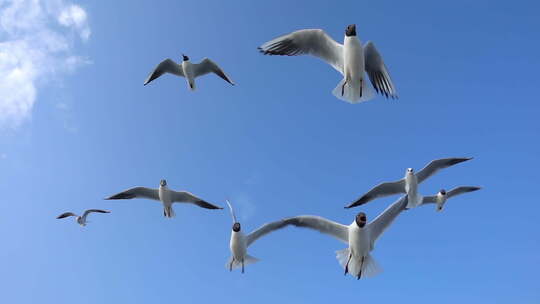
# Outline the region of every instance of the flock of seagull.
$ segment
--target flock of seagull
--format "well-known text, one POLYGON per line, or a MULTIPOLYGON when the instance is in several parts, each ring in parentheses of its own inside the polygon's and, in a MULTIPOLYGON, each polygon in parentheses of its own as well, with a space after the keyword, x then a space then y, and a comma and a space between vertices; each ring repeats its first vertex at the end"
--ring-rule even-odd
MULTIPOLYGON (((344 208, 348 209, 360 206, 382 197, 398 194, 402 196, 368 224, 365 212, 358 212, 351 224, 345 225, 315 215, 304 215, 286 218, 265 224, 248 234, 244 233, 230 202, 226 200, 233 222, 230 240, 231 257, 226 264, 227 269, 232 270, 240 267, 243 274, 246 266, 259 260, 247 253, 247 248, 264 235, 288 226, 308 228, 333 237, 349 246, 336 252, 336 258, 344 270, 345 275, 350 274, 358 279, 377 275, 381 270, 371 253, 377 240, 401 212, 426 204, 436 204, 436 211, 442 211, 447 200, 455 196, 481 189, 475 186, 460 186, 448 191, 441 189, 436 195, 424 196, 419 192, 419 184, 441 170, 472 159, 473 158, 445 158, 432 161, 417 173, 411 168, 407 169, 403 178, 396 181, 380 183, 344 208)), ((374 91, 388 98, 398 98, 396 90, 381 56, 371 41, 362 46, 356 35, 356 25, 346 26, 344 44, 339 44, 321 29, 308 29, 300 30, 276 38, 265 43, 258 48, 264 55, 282 55, 293 56, 305 54, 317 57, 325 61, 342 74, 343 78, 332 92, 339 99, 352 103, 367 101, 375 96, 374 91), (366 73, 374 89, 366 83, 366 73)), ((176 191, 168 188, 166 180, 162 179, 158 188, 134 187, 105 198, 107 200, 114 200, 140 198, 158 201, 163 204, 163 215, 168 218, 175 217, 173 203, 189 203, 208 209, 224 209, 202 199, 187 191, 176 191)), ((182 54, 183 60, 180 65, 170 59, 166 59, 157 65, 144 82, 146 85, 166 73, 184 77, 192 91, 196 89, 195 78, 210 73, 214 73, 232 85, 235 84, 216 63, 207 58, 196 64, 191 63, 188 56, 182 54)), ((56 218, 61 219, 73 216, 79 225, 84 226, 88 223, 87 218, 90 213, 111 213, 107 210, 95 209, 88 209, 81 216, 71 212, 64 212, 56 218)))

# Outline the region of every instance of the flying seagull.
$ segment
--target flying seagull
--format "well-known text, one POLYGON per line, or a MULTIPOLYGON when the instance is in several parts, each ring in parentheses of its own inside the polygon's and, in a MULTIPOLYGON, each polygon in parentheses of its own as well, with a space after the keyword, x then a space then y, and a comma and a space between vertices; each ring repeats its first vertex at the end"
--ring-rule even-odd
POLYGON ((84 226, 88 223, 86 219, 89 214, 92 213, 110 213, 110 211, 103 210, 97 209, 89 209, 84 212, 82 216, 78 216, 77 214, 70 212, 66 212, 55 218, 60 219, 61 219, 72 216, 76 217, 76 220, 79 225, 84 226))
POLYGON ((300 30, 276 38, 265 43, 258 48, 264 55, 283 55, 292 56, 308 54, 322 59, 343 75, 343 79, 332 92, 339 99, 352 103, 367 101, 374 97, 373 89, 367 83, 364 71, 368 76, 376 92, 388 98, 397 99, 397 92, 381 56, 373 43, 368 41, 363 47, 356 35, 356 25, 352 24, 346 27, 344 43, 340 44, 334 40, 322 29, 308 29, 300 30))
POLYGON ((427 166, 415 174, 413 168, 408 168, 404 178, 393 182, 384 182, 376 186, 352 203, 344 208, 351 208, 365 204, 377 198, 397 194, 407 194, 409 198, 407 208, 412 208, 422 204, 422 197, 418 192, 418 185, 431 176, 440 170, 471 159, 473 158, 446 158, 431 161, 427 166))
POLYGON ((257 229, 246 235, 241 230, 241 225, 237 220, 232 206, 228 200, 227 201, 233 221, 230 243, 231 256, 226 265, 226 267, 231 271, 235 268, 241 267, 243 274, 245 265, 249 265, 260 260, 247 254, 247 248, 254 242, 261 237, 269 233, 282 228, 288 225, 282 220, 265 224, 257 229))
POLYGON ((177 64, 172 60, 168 58, 159 63, 146 79, 143 85, 146 85, 155 79, 166 73, 174 74, 174 75, 186 78, 188 85, 191 90, 195 90, 195 78, 205 75, 209 73, 213 73, 220 77, 232 85, 234 85, 234 83, 215 62, 205 57, 200 63, 196 64, 191 63, 188 56, 183 55, 183 60, 181 64, 177 64))
POLYGON ((460 186, 448 191, 444 190, 446 189, 441 189, 436 195, 432 196, 424 196, 422 199, 421 205, 433 203, 436 204, 436 211, 442 211, 444 205, 449 198, 465 193, 476 191, 481 189, 481 187, 473 186, 460 186))
POLYGON ((405 195, 391 205, 371 222, 367 224, 366 214, 363 212, 358 213, 353 222, 349 226, 340 224, 318 216, 312 216, 308 215, 289 218, 282 220, 288 225, 292 225, 316 230, 320 232, 331 236, 347 244, 348 248, 342 250, 336 251, 336 256, 339 263, 344 268, 345 274, 349 273, 359 279, 363 277, 371 277, 377 275, 381 270, 370 253, 374 248, 375 242, 405 208, 407 204, 407 196, 405 195))
POLYGON ((166 180, 161 179, 159 189, 155 189, 143 187, 134 187, 104 199, 109 200, 143 198, 160 201, 163 205, 164 209, 163 213, 165 217, 171 218, 175 216, 172 206, 173 203, 190 203, 206 209, 224 209, 209 203, 201 199, 186 191, 175 191, 168 188, 166 180))

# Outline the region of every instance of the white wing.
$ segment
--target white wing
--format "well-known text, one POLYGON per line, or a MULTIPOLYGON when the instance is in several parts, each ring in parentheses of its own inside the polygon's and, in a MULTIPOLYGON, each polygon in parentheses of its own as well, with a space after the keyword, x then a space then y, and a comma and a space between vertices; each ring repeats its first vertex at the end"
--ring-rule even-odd
POLYGON ((85 220, 88 215, 88 214, 93 213, 110 213, 110 211, 103 210, 97 209, 90 209, 85 211, 82 217, 85 220))
POLYGON ((193 64, 194 74, 195 77, 197 77, 208 74, 209 73, 214 73, 232 85, 234 85, 234 83, 224 72, 216 63, 211 60, 207 58, 204 58, 201 62, 197 64, 193 64))
POLYGON ((277 221, 265 224, 259 228, 253 231, 249 234, 246 237, 246 241, 247 245, 246 246, 248 247, 255 241, 261 237, 269 233, 282 228, 288 225, 287 221, 282 220, 278 220, 280 221, 277 221))
POLYGON ((364 49, 365 69, 368 75, 373 86, 377 92, 388 97, 394 98, 398 98, 396 89, 392 81, 388 71, 385 65, 381 56, 371 41, 369 41, 364 45, 364 49))
POLYGON ((170 59, 165 59, 155 67, 155 68, 150 74, 147 78, 144 83, 144 85, 146 85, 155 79, 159 78, 161 76, 166 73, 168 73, 183 77, 184 77, 183 71, 182 70, 180 66, 172 60, 170 59))
POLYGON ((416 176, 419 184, 426 179, 433 175, 438 171, 445 168, 452 166, 465 161, 471 160, 473 158, 446 158, 444 159, 439 159, 431 161, 430 163, 421 170, 416 173, 416 176))
POLYGON ((405 183, 403 179, 402 180, 391 182, 385 182, 378 185, 373 188, 365 194, 349 205, 344 208, 350 208, 362 205, 368 203, 368 202, 377 198, 397 194, 402 193, 406 193, 405 188, 405 183))
POLYGON ((229 208, 233 221, 233 223, 237 223, 237 220, 232 206, 229 201, 230 200, 226 200, 226 202, 229 208))
POLYGON ((287 218, 283 220, 287 225, 293 225, 299 227, 309 228, 334 237, 343 242, 348 243, 348 226, 343 225, 326 219, 318 216, 311 216, 307 215, 305 216, 298 216, 290 218, 287 218))
POLYGON ((406 194, 397 201, 391 205, 371 222, 368 225, 370 233, 370 237, 372 244, 375 242, 390 225, 399 214, 404 210, 407 205, 408 200, 406 194))
POLYGON ((292 56, 308 54, 320 58, 335 68, 339 72, 343 74, 343 45, 339 44, 321 29, 304 29, 281 36, 265 43, 258 48, 264 55, 285 55, 292 56))
POLYGON ((448 197, 449 198, 465 193, 476 191, 481 189, 481 187, 473 186, 460 186, 448 191, 447 195, 448 197))
POLYGON ((437 197, 436 195, 434 196, 423 196, 422 199, 422 203, 419 205, 422 205, 432 203, 436 203, 437 201, 437 197))
POLYGON ((127 199, 140 198, 145 198, 159 201, 159 194, 157 189, 153 189, 144 187, 135 187, 130 189, 129 189, 119 193, 111 196, 107 198, 104 199, 108 200, 127 199))
POLYGON ((71 212, 66 212, 56 217, 56 219, 60 219, 65 218, 71 216, 77 216, 77 215, 71 212))
POLYGON ((173 202, 187 203, 191 203, 203 208, 210 209, 223 209, 223 208, 216 206, 205 201, 186 191, 172 191, 171 189, 171 197, 173 202))

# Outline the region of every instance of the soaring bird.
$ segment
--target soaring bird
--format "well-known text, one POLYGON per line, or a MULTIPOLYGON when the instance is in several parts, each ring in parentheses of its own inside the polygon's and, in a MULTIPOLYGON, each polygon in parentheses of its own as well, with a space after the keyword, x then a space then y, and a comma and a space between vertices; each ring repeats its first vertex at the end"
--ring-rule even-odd
POLYGON ((351 208, 365 204, 374 199, 391 195, 404 193, 408 195, 408 204, 407 208, 412 208, 422 204, 422 196, 418 192, 418 185, 431 176, 440 170, 471 159, 473 158, 447 158, 430 161, 431 162, 416 174, 412 168, 408 168, 406 171, 405 177, 397 181, 389 182, 384 182, 376 186, 356 200, 344 208, 351 208))
POLYGON ((481 187, 473 186, 460 186, 448 191, 444 190, 446 189, 441 189, 436 195, 432 196, 424 196, 422 199, 421 205, 429 204, 431 203, 436 204, 436 210, 440 212, 443 208, 445 204, 448 199, 461 194, 476 191, 481 189, 481 187))
POLYGON ((284 219, 285 224, 308 228, 316 230, 322 233, 327 234, 347 244, 348 248, 342 250, 336 251, 336 257, 340 264, 344 269, 345 274, 349 273, 359 279, 363 277, 369 277, 374 276, 381 271, 375 260, 370 253, 374 248, 375 242, 405 208, 407 204, 407 196, 405 195, 391 205, 371 222, 367 224, 367 218, 365 213, 361 212, 357 214, 353 222, 349 226, 340 224, 318 216, 305 215, 284 219))
POLYGON ((205 201, 186 191, 175 191, 168 188, 166 180, 162 178, 159 188, 155 189, 143 187, 134 187, 104 199, 109 200, 143 198, 160 201, 163 205, 164 209, 163 213, 165 217, 172 218, 175 214, 171 204, 176 203, 190 203, 206 209, 223 209, 223 208, 216 206, 205 201))
POLYGON ((61 219, 72 216, 76 217, 76 220, 78 224, 82 226, 86 226, 87 222, 87 216, 91 213, 110 213, 110 211, 103 210, 97 209, 89 209, 84 212, 82 216, 78 216, 77 214, 70 212, 66 212, 58 216, 57 219, 61 219))
POLYGON ((340 44, 334 40, 322 29, 308 29, 300 30, 276 38, 265 43, 258 48, 264 55, 283 55, 292 56, 308 54, 322 59, 343 75, 343 78, 333 91, 334 95, 339 99, 352 103, 356 103, 369 100, 374 97, 373 89, 367 84, 366 72, 375 90, 386 97, 394 99, 398 98, 396 89, 381 56, 373 43, 369 41, 362 46, 356 34, 356 25, 352 24, 346 27, 344 43, 340 44))
POLYGON ((194 64, 189 61, 189 56, 183 55, 183 62, 179 65, 169 58, 164 60, 156 66, 144 82, 144 85, 146 85, 155 79, 166 73, 172 74, 186 78, 188 85, 191 90, 195 90, 195 78, 205 75, 209 73, 213 73, 220 77, 232 85, 234 85, 234 83, 215 62, 205 57, 200 63, 194 64))

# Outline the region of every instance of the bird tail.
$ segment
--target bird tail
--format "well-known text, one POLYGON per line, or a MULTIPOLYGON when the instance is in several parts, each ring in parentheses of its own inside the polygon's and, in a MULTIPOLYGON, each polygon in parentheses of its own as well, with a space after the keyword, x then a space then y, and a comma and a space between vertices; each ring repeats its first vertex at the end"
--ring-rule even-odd
POLYGON ((369 254, 365 257, 363 261, 354 256, 349 259, 350 255, 350 248, 346 248, 342 250, 336 251, 336 257, 341 266, 345 269, 348 261, 348 272, 353 276, 357 276, 360 274, 362 278, 375 276, 381 272, 382 272, 382 269, 371 255, 369 254))
POLYGON ((164 216, 168 218, 172 218, 175 217, 175 213, 173 208, 171 207, 173 206, 165 206, 164 209, 164 216))
POLYGON ((361 83, 359 82, 346 81, 346 78, 343 78, 334 89, 332 92, 334 96, 349 103, 353 104, 363 102, 372 99, 375 95, 374 91, 369 84, 366 76, 361 83))
MULTIPOLYGON (((228 269, 233 270, 231 269, 241 268, 242 266, 242 261, 240 260, 236 260, 232 255, 225 266, 228 269), (232 266, 231 264, 232 262, 232 266)), ((244 259, 244 266, 245 266, 256 263, 257 262, 261 260, 249 255, 246 255, 244 259)))
POLYGON ((195 91, 196 89, 196 85, 194 79, 193 81, 189 81, 188 79, 188 85, 191 91, 195 91))

